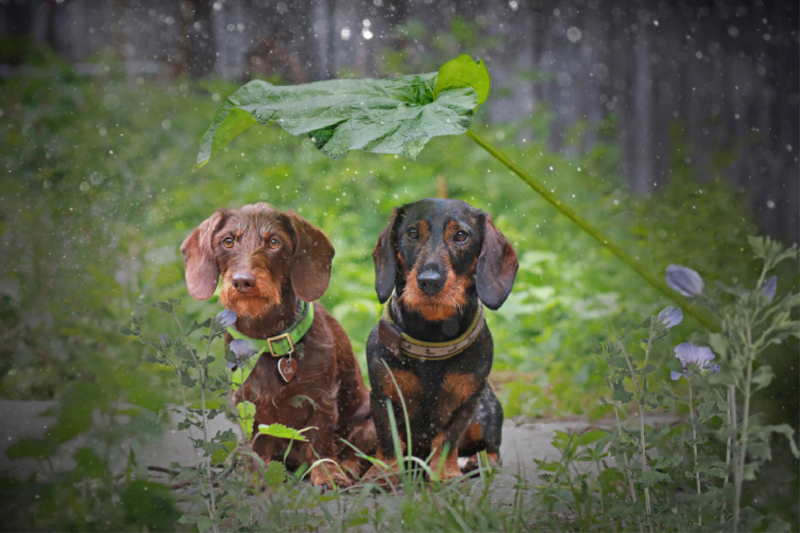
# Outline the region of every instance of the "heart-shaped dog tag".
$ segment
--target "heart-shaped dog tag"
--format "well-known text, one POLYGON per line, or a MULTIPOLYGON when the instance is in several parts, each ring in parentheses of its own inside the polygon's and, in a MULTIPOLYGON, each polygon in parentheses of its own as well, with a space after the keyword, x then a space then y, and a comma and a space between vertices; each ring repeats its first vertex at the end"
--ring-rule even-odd
POLYGON ((278 360, 278 370, 280 375, 283 379, 287 383, 291 381, 295 376, 298 364, 296 358, 285 357, 278 360))

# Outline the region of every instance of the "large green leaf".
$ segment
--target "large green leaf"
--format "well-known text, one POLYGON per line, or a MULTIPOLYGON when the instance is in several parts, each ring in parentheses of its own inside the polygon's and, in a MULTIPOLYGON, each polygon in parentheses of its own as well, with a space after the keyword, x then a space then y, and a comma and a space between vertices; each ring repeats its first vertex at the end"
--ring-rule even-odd
POLYGON ((343 159, 349 150, 359 149, 374 153, 399 154, 415 159, 427 142, 434 136, 462 134, 470 128, 475 110, 488 97, 490 78, 483 62, 476 63, 468 56, 463 55, 441 67, 439 72, 380 79, 351 79, 329 80, 293 86, 276 86, 261 80, 253 80, 232 93, 219 108, 201 143, 195 169, 204 166, 210 158, 237 136, 254 125, 278 124, 293 135, 307 134, 324 154, 333 159, 343 159))

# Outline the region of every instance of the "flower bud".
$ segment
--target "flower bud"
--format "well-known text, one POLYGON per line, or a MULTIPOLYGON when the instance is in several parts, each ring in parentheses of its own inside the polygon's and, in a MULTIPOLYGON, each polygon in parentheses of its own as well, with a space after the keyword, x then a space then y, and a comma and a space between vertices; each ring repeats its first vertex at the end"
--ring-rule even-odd
POLYGON ((690 297, 695 295, 704 293, 704 285, 702 280, 698 273, 691 269, 677 265, 668 265, 666 273, 666 282, 670 287, 684 296, 690 297))
POLYGON ((226 309, 222 311, 217 315, 216 320, 218 322, 224 327, 226 328, 233 325, 237 319, 235 312, 226 309))

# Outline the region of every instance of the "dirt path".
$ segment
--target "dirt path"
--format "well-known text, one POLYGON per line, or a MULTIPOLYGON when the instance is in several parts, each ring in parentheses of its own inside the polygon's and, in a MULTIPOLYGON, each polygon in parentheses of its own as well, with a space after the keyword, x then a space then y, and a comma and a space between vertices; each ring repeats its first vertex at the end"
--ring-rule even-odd
MULTIPOLYGON (((55 406, 56 402, 21 402, 0 400, 0 470, 20 479, 26 479, 35 471, 40 480, 46 479, 51 468, 55 473, 76 467, 71 455, 86 443, 84 437, 78 437, 62 445, 48 463, 41 464, 32 458, 9 459, 6 452, 15 444, 26 438, 41 438, 55 422, 55 418, 45 415, 46 411, 55 406)), ((518 425, 507 419, 503 429, 503 443, 501 448, 502 466, 506 473, 496 477, 493 485, 496 491, 512 493, 516 480, 513 473, 533 482, 537 481, 535 459, 557 458, 559 452, 550 444, 557 429, 566 432, 579 432, 591 427, 609 428, 611 423, 603 421, 591 422, 579 420, 545 421, 518 425)), ((146 442, 144 446, 145 461, 147 465, 167 467, 172 461, 187 465, 194 464, 195 458, 186 430, 178 431, 174 422, 172 428, 165 431, 161 437, 146 442)), ((213 434, 234 427, 225 417, 218 417, 209 422, 209 433, 213 434)), ((670 420, 666 418, 647 419, 648 424, 660 425, 670 420)))
MULTIPOLYGON (((22 402, 1 400, 0 405, 0 471, 10 470, 11 475, 18 478, 27 478, 33 471, 46 476, 38 462, 31 458, 10 460, 6 453, 10 447, 24 438, 41 438, 57 420, 43 413, 55 406, 55 402, 22 402)), ((583 421, 555 421, 525 424, 518 426, 508 419, 504 425, 501 453, 504 469, 533 480, 535 468, 534 459, 543 459, 555 456, 556 451, 550 443, 556 430, 571 432, 585 429, 591 425, 583 421)), ((195 459, 186 431, 175 430, 173 424, 173 429, 165 431, 161 438, 146 443, 144 450, 147 464, 166 467, 173 461, 191 465, 195 459)), ((78 437, 62 445, 51 461, 53 471, 64 471, 72 468, 76 465, 70 456, 84 444, 84 439, 78 437)), ((221 416, 210 422, 210 434, 232 428, 232 424, 221 416)))

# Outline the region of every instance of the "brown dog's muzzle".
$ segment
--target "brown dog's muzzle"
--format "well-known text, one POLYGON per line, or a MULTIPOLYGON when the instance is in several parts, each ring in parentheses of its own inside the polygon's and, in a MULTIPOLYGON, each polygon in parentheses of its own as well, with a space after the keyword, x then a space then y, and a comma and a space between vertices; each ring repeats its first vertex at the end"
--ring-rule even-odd
POLYGON ((252 290, 256 283, 256 276, 249 272, 236 272, 232 277, 232 284, 234 288, 238 291, 242 293, 248 293, 252 290))

